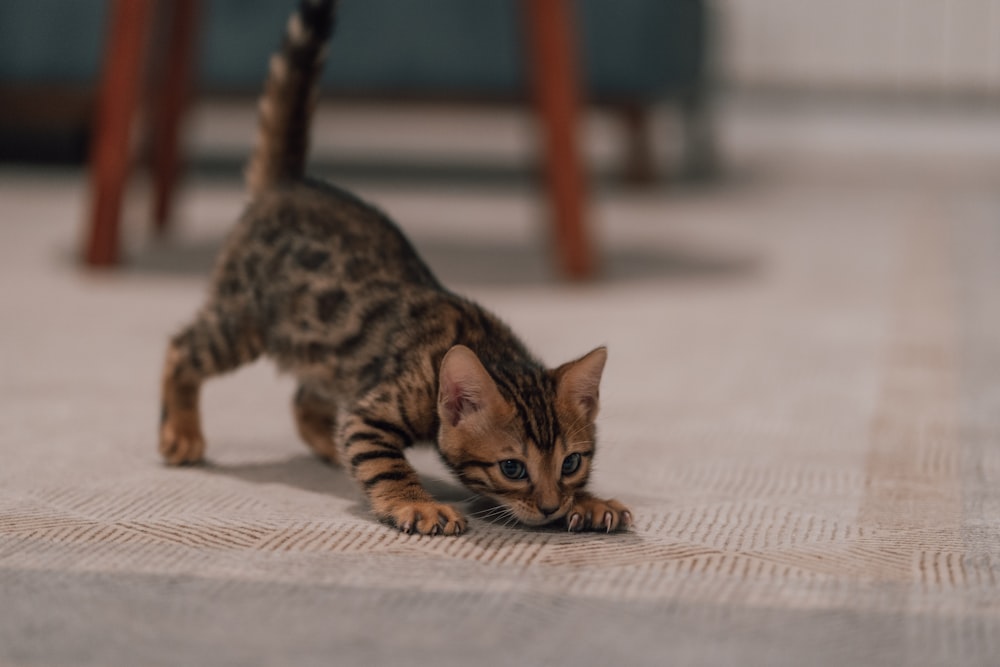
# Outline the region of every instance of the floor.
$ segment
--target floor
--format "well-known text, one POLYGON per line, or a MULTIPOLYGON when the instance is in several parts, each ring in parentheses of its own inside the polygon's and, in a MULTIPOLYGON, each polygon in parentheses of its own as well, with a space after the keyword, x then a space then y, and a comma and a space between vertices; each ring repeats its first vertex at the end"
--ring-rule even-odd
MULTIPOLYGON (((616 124, 602 115, 587 121, 588 151, 595 169, 592 227, 601 247, 603 276, 591 285, 568 285, 551 276, 544 212, 530 179, 532 132, 524 115, 509 111, 348 107, 324 109, 317 127, 316 168, 384 207, 398 220, 445 282, 503 316, 543 359, 555 365, 604 343, 611 349, 603 387, 595 489, 631 504, 637 524, 628 535, 579 535, 472 520, 469 534, 455 539, 404 536, 374 522, 347 476, 316 461, 296 439, 288 407, 292 384, 263 362, 207 385, 203 400, 210 463, 198 468, 166 469, 155 454, 159 370, 166 338, 198 308, 213 251, 245 198, 235 175, 253 125, 245 110, 215 106, 200 110, 192 130, 193 163, 172 237, 156 243, 145 233, 143 185, 128 206, 127 265, 119 272, 89 273, 75 262, 87 194, 81 172, 3 168, 0 181, 0 665, 574 664, 677 665, 995 665, 1000 652, 1000 299, 1000 120, 983 110, 740 99, 723 106, 719 119, 726 171, 716 183, 690 184, 676 179, 639 191, 617 180, 616 124)), ((466 498, 429 451, 412 456, 434 493, 469 509, 466 498)), ((656 125, 667 171, 673 126, 665 112, 656 125)))

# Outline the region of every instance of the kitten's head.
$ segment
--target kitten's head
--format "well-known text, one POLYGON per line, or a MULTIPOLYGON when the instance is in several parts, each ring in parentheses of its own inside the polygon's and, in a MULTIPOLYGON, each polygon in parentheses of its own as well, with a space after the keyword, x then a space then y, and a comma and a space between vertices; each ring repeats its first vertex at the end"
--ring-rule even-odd
POLYGON ((595 420, 598 410, 599 385, 607 354, 602 346, 581 358, 549 371, 535 368, 497 369, 492 377, 472 350, 461 345, 451 348, 442 361, 439 376, 438 410, 441 424, 438 445, 445 460, 469 489, 499 501, 520 521, 529 525, 542 525, 562 518, 571 507, 574 494, 588 481, 595 445, 595 420))

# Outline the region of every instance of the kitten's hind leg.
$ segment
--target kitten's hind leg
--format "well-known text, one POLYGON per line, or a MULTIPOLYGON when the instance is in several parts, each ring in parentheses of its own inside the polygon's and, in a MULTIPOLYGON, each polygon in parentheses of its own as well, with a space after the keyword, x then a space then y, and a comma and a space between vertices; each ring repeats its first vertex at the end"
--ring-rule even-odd
POLYGON ((196 463, 203 459, 205 446, 200 423, 199 398, 201 383, 206 379, 233 369, 256 358, 261 352, 260 338, 253 329, 245 325, 247 318, 236 316, 219 308, 206 308, 199 315, 195 322, 173 338, 168 347, 162 378, 162 395, 159 450, 166 462, 173 465, 196 463))
POLYGON ((334 439, 336 424, 336 406, 329 394, 320 387, 304 382, 300 384, 293 400, 293 410, 299 435, 316 455, 334 465, 339 464, 337 449, 334 439))

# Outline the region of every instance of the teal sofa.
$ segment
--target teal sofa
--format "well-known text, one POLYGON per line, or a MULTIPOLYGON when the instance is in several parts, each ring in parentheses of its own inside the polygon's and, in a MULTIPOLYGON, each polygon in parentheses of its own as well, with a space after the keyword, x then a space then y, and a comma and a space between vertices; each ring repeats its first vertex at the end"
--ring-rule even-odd
MULTIPOLYGON (((340 93, 382 97, 516 99, 525 97, 528 70, 523 61, 520 0, 342 0, 340 31, 333 45, 323 84, 340 93)), ((708 9, 704 0, 576 0, 584 93, 589 101, 619 105, 635 112, 661 100, 677 100, 690 127, 700 125, 705 105, 710 30, 708 9)), ((100 69, 108 3, 91 0, 34 0, 0 3, 0 92, 60 88, 93 91, 100 69)), ((204 0, 199 46, 197 80, 201 92, 257 92, 270 54, 294 0, 204 0)), ((0 112, 0 126, 9 126, 14 120, 0 112)), ((24 140, 26 135, 14 127, 12 134, 24 140)), ((0 128, 0 157, 5 132, 0 128)))

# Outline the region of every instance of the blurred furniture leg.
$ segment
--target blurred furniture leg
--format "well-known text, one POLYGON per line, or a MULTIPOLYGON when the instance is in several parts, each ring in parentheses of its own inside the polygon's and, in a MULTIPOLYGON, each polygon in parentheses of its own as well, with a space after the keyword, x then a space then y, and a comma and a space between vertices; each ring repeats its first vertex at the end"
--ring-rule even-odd
POLYGON ((544 172, 554 220, 556 249, 561 270, 570 279, 584 279, 593 276, 595 263, 585 223, 586 184, 577 139, 581 95, 576 67, 577 57, 571 0, 522 0, 521 6, 526 18, 527 39, 535 103, 541 124, 544 146, 544 172))
POLYGON ((152 144, 151 164, 154 180, 153 221, 157 233, 165 232, 171 212, 171 205, 180 167, 180 154, 182 147, 180 128, 191 97, 199 13, 199 0, 172 0, 159 8, 167 13, 167 43, 157 67, 152 98, 155 102, 152 111, 152 144))
POLYGON ((119 258, 119 231, 122 202, 129 170, 133 124, 137 115, 144 61, 144 53, 154 7, 154 0, 113 0, 110 10, 111 21, 110 36, 106 46, 90 162, 91 182, 91 205, 89 230, 85 252, 86 262, 93 266, 108 266, 116 264, 119 258))
POLYGON ((132 140, 140 114, 140 97, 147 92, 154 103, 150 105, 151 165, 154 181, 153 219, 156 230, 162 233, 169 219, 179 169, 181 145, 179 133, 184 113, 189 102, 197 28, 199 0, 113 0, 109 10, 110 22, 90 161, 92 202, 85 259, 91 266, 110 266, 119 263, 122 208, 132 163, 132 140), (157 45, 154 76, 145 77, 148 44, 157 45), (153 29, 164 18, 168 30, 164 44, 154 38, 153 29), (151 85, 148 89, 143 84, 148 78, 151 85))
POLYGON ((655 171, 650 128, 649 109, 647 105, 641 102, 623 104, 619 112, 625 131, 625 155, 624 176, 626 181, 632 185, 649 185, 655 181, 655 171))
MULTIPOLYGON (((526 26, 535 104, 543 135, 544 173, 554 221, 555 248, 561 272, 571 279, 583 279, 594 275, 595 262, 585 223, 586 183, 577 138, 581 101, 571 0, 520 0, 526 26)), ((90 165, 93 197, 86 261, 95 267, 118 263, 121 208, 129 170, 131 130, 138 114, 145 52, 155 14, 156 0, 112 0, 110 37, 104 61, 98 115, 90 165)), ((153 120, 153 167, 156 183, 153 216, 157 229, 163 231, 168 220, 179 163, 179 129, 189 96, 199 0, 174 0, 170 5, 168 52, 162 68, 162 85, 157 85, 157 102, 153 120)))

